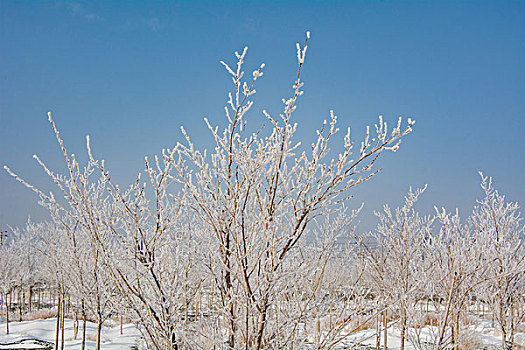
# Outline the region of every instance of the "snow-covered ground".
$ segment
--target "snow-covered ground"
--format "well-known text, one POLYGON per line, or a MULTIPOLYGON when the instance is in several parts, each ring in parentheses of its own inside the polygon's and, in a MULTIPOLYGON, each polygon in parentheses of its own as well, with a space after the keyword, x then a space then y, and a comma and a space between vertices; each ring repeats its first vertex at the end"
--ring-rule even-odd
MULTIPOLYGON (((56 319, 52 318, 21 322, 10 322, 10 336, 5 336, 5 322, 0 322, 0 350, 11 349, 46 349, 45 342, 54 344, 56 319), (21 340, 24 344, 20 345, 21 340)), ((140 334, 136 327, 132 324, 125 324, 123 328, 123 335, 120 335, 120 329, 119 325, 112 327, 104 326, 102 333, 102 349, 107 350, 116 350, 129 349, 137 344, 140 334)), ((499 349, 501 342, 500 334, 491 327, 490 322, 485 320, 464 330, 470 335, 472 349, 499 349)), ((357 344, 369 346, 374 349, 376 340, 374 328, 357 332, 348 337, 344 342, 338 345, 335 349, 348 349, 355 348, 357 344)), ((65 350, 80 349, 81 323, 77 340, 73 340, 73 320, 67 319, 64 326, 65 330, 65 350)), ((401 339, 399 330, 391 326, 388 331, 388 350, 395 350, 400 348, 401 339)), ((95 349, 96 324, 87 322, 87 336, 86 349, 95 349)), ((431 327, 426 327, 421 330, 421 340, 431 340, 437 331, 431 327)), ((525 333, 517 333, 514 339, 517 345, 525 345, 525 333)), ((405 346, 405 350, 413 350, 418 349, 407 339, 405 346)), ((384 341, 381 340, 381 347, 384 341)))
MULTIPOLYGON (((501 335, 492 327, 490 321, 484 320, 474 325, 463 327, 462 332, 467 339, 464 340, 468 343, 467 348, 472 349, 482 349, 489 350, 501 348, 501 335)), ((375 349, 376 341, 376 332, 374 328, 357 332, 349 336, 346 340, 336 347, 336 349, 349 349, 358 344, 369 346, 375 349)), ((388 329, 387 340, 388 350, 396 350, 400 349, 401 343, 400 330, 393 327, 388 329)), ((430 343, 437 337, 439 330, 434 327, 428 326, 421 329, 419 337, 423 344, 426 340, 430 343)), ((416 334, 414 329, 409 329, 407 337, 405 341, 405 350, 414 350, 418 349, 410 340, 416 341, 416 334)), ((517 333, 515 336, 515 346, 525 346, 525 333, 517 333)), ((383 339, 381 339, 381 349, 383 349, 383 339)))
MULTIPOLYGON (((45 349, 42 342, 31 342, 26 339, 34 339, 54 344, 56 320, 55 318, 18 322, 10 322, 9 326, 10 330, 10 334, 6 337, 6 328, 5 322, 0 322, 0 350, 9 349, 45 349), (21 340, 25 345, 15 345, 12 343, 19 343, 21 340)), ((104 326, 102 332, 102 348, 105 350, 118 350, 129 349, 136 344, 140 334, 133 324, 125 324, 123 327, 123 335, 120 335, 120 325, 112 327, 104 326)), ((69 350, 76 350, 80 348, 81 339, 82 323, 79 323, 79 332, 76 340, 73 339, 74 335, 74 320, 66 319, 64 323, 64 336, 65 344, 64 349, 69 350)), ((95 349, 96 324, 88 322, 86 329, 86 349, 95 349)))

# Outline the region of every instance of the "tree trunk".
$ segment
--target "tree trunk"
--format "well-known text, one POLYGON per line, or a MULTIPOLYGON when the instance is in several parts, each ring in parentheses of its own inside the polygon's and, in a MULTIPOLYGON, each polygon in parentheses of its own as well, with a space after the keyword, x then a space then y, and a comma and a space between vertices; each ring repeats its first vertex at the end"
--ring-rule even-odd
POLYGON ((383 338, 384 346, 384 350, 387 350, 387 331, 388 327, 387 318, 387 310, 384 310, 383 313, 383 319, 384 331, 383 329, 384 334, 383 338))
POLYGON ((267 311, 268 307, 267 300, 263 300, 263 305, 262 312, 259 319, 259 323, 257 333, 256 350, 260 350, 262 346, 263 336, 265 330, 266 322, 267 311))
POLYGON ((85 348, 86 334, 86 316, 84 300, 82 300, 81 304, 82 310, 83 324, 82 335, 81 350, 84 350, 85 348))
POLYGON ((401 322, 401 327, 400 342, 401 340, 400 346, 400 350, 404 350, 405 348, 405 343, 406 325, 406 311, 403 311, 401 322))
POLYGON ((59 342, 60 321, 61 306, 60 299, 60 295, 58 295, 58 299, 59 301, 57 306, 57 310, 56 317, 57 318, 56 325, 55 344, 55 350, 58 350, 59 342))
POLYGON ((100 317, 99 317, 97 321, 96 339, 96 350, 100 350, 101 337, 102 321, 100 317))
POLYGON ((453 321, 451 321, 451 327, 450 325, 451 333, 451 344, 453 347, 454 350, 456 348, 457 338, 455 324, 454 326, 453 321))
POLYGON ((378 350, 380 349, 381 337, 381 313, 378 312, 377 316, 376 317, 376 350, 378 350))
POLYGON ((19 313, 19 320, 21 323, 22 319, 22 287, 20 287, 18 291, 18 295, 19 313))
POLYGON ((28 312, 30 313, 32 310, 32 304, 33 290, 33 286, 31 286, 29 287, 28 304, 28 312))
POLYGON ((74 340, 77 340, 78 332, 78 311, 79 310, 75 311, 74 328, 74 340))
POLYGON ((320 321, 318 313, 320 311, 317 311, 317 315, 315 317, 315 336, 314 341, 316 346, 318 346, 320 342, 320 321))
MULTIPOLYGON (((236 329, 235 316, 235 312, 232 292, 233 286, 231 280, 230 264, 229 257, 229 252, 228 257, 226 265, 227 269, 225 273, 226 290, 227 302, 229 303, 229 307, 228 311, 229 315, 229 332, 228 343, 229 349, 235 349, 235 335, 236 329)), ((229 237, 228 240, 229 243, 229 237)), ((226 248, 229 249, 229 247, 226 248)))
POLYGON ((85 349, 86 335, 86 318, 84 315, 83 320, 82 333, 81 350, 83 350, 85 349))
POLYGON ((61 331, 61 350, 64 350, 64 327, 65 311, 66 303, 65 305, 65 300, 64 296, 62 296, 61 319, 60 325, 61 331))
POLYGON ((459 349, 459 345, 460 327, 460 319, 461 311, 458 311, 456 318, 455 326, 456 330, 455 332, 456 336, 456 342, 454 348, 455 349, 459 349))
POLYGON ((5 296, 5 300, 6 314, 6 335, 9 335, 9 310, 8 299, 8 295, 6 292, 5 296))

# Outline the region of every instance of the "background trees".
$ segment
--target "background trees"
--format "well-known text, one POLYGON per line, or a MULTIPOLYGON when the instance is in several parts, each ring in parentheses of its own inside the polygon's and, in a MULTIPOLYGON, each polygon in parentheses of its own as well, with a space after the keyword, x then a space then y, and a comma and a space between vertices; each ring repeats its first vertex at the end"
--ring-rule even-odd
POLYGON ((431 239, 430 244, 426 247, 433 258, 434 269, 433 270, 434 276, 428 280, 431 293, 427 296, 433 301, 433 308, 438 315, 434 337, 431 342, 436 349, 446 348, 452 344, 456 347, 461 343, 460 325, 462 313, 464 315, 472 298, 475 288, 485 281, 484 272, 486 268, 481 259, 481 251, 477 248, 479 244, 472 229, 471 225, 462 224, 458 212, 453 215, 444 209, 436 210, 436 217, 439 227, 439 233, 431 239))
POLYGON ((14 241, 11 237, 8 241, 7 237, 2 239, 2 245, 0 245, 0 290, 2 294, 2 307, 5 307, 6 330, 6 334, 9 334, 9 306, 10 308, 9 296, 15 286, 16 270, 16 256, 14 253, 14 241))
MULTIPOLYGON (((339 210, 315 218, 273 275, 264 271, 262 263, 254 265, 248 276, 258 292, 251 297, 239 276, 244 277, 239 252, 233 253, 232 277, 236 317, 236 343, 249 348, 256 346, 260 314, 252 300, 263 296, 263 287, 269 285, 267 316, 260 348, 307 347, 325 349, 345 341, 358 329, 374 327, 378 346, 387 338, 381 331, 398 329, 401 336, 418 348, 461 348, 469 339, 469 324, 474 316, 481 321, 486 309, 501 333, 501 349, 513 347, 514 337, 524 319, 523 294, 524 253, 521 238, 523 230, 517 204, 505 202, 505 198, 493 189, 490 179, 482 177, 485 197, 463 224, 459 215, 436 209, 435 217, 421 216, 413 207, 423 190, 409 191, 403 207, 378 213, 379 225, 373 236, 377 246, 357 243, 368 236, 353 235, 352 223, 359 211, 339 210)), ((77 313, 99 324, 98 342, 102 323, 116 310, 111 306, 119 304, 119 311, 138 324, 149 348, 177 347, 202 348, 209 347, 228 348, 229 333, 220 275, 216 242, 211 239, 204 223, 191 216, 195 211, 185 192, 159 205, 160 214, 141 203, 152 203, 141 191, 137 197, 132 186, 120 203, 109 203, 111 196, 97 203, 97 220, 106 232, 95 238, 84 230, 77 217, 61 211, 53 212, 54 223, 29 223, 24 230, 14 230, 8 241, 4 240, 0 261, 3 304, 19 319, 31 314, 31 286, 38 286, 38 310, 42 303, 57 315, 56 348, 64 344, 63 319, 77 313), (124 218, 123 210, 137 214, 124 218), (191 208, 182 216, 185 205, 191 208), (170 220, 161 220, 168 212, 170 220), (39 298, 42 290, 47 297, 39 298)), ((252 238, 246 246, 255 245, 259 232, 249 231, 252 238)), ((105 169, 93 160, 94 167, 100 166, 105 181, 111 181, 105 169)))
POLYGON ((376 213, 379 219, 377 230, 373 235, 378 245, 377 254, 370 254, 372 266, 371 272, 372 278, 376 283, 376 292, 385 293, 389 301, 397 305, 397 309, 401 334, 401 349, 404 349, 410 311, 418 304, 425 295, 425 273, 432 264, 427 264, 433 257, 425 251, 426 243, 431 239, 431 230, 434 219, 430 216, 422 217, 414 210, 413 206, 426 188, 415 190, 410 189, 405 199, 405 204, 393 212, 389 207, 385 205, 383 213, 376 213))
POLYGON ((525 277, 525 258, 523 242, 523 236, 525 229, 520 216, 518 203, 505 202, 505 196, 501 195, 492 187, 492 179, 480 173, 482 181, 481 186, 485 196, 474 209, 471 219, 478 236, 477 242, 482 253, 482 260, 486 267, 487 283, 481 294, 490 307, 501 332, 502 349, 513 345, 516 328, 523 320, 525 313, 516 306, 523 301, 523 285, 525 277))

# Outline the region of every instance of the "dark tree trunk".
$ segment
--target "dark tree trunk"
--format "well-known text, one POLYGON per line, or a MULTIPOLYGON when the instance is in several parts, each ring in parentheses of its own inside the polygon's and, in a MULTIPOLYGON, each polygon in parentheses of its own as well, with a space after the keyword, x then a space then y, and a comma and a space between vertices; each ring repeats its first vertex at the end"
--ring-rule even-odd
POLYGON ((86 334, 86 314, 84 301, 83 299, 81 303, 82 311, 83 324, 82 335, 81 350, 84 350, 85 348, 86 334))
POLYGON ((9 335, 9 310, 8 299, 8 295, 6 292, 5 296, 5 300, 6 316, 6 335, 9 335))
POLYGON ((61 330, 61 350, 64 350, 64 329, 65 311, 65 307, 66 307, 65 303, 65 299, 66 298, 62 297, 61 320, 60 326, 61 330))
POLYGON ((57 320, 56 321, 56 325, 55 344, 55 350, 58 350, 59 346, 59 338, 60 324, 61 306, 60 298, 60 294, 58 294, 57 315, 56 313, 56 316, 57 320))
POLYGON ((20 289, 18 291, 18 296, 19 312, 19 321, 22 321, 22 289, 20 286, 20 289))
POLYGON ((263 338, 264 332, 266 327, 266 323, 268 306, 268 301, 266 296, 263 302, 263 306, 261 311, 257 333, 256 345, 256 349, 259 350, 262 348, 263 338))
POLYGON ((32 304, 33 290, 33 286, 31 286, 29 287, 28 304, 28 312, 31 312, 32 310, 32 304))
POLYGON ((406 312, 404 309, 403 312, 401 322, 401 331, 400 338, 401 336, 400 342, 401 340, 400 349, 400 350, 404 350, 405 348, 406 329, 406 322, 407 324, 406 316, 406 312))
POLYGON ((383 313, 383 319, 384 331, 383 329, 384 335, 384 340, 383 338, 384 346, 384 350, 387 350, 387 327, 388 329, 387 320, 387 310, 384 310, 383 313))
POLYGON ((101 337, 102 321, 100 317, 99 318, 97 322, 96 339, 96 350, 100 350, 101 337))

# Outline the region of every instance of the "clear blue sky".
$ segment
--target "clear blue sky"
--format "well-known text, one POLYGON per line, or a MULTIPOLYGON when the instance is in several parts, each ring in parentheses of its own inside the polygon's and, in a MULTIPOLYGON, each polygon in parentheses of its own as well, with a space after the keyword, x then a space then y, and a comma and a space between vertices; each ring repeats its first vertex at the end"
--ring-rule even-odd
MULTIPOLYGON (((31 157, 36 152, 55 169, 64 169, 56 143, 45 115, 51 110, 70 151, 85 155, 85 134, 91 135, 94 153, 105 160, 119 182, 128 183, 143 166, 143 156, 154 154, 182 139, 178 127, 183 124, 201 147, 210 147, 210 136, 204 127, 203 116, 224 126, 223 108, 230 81, 218 60, 233 61, 233 52, 248 44, 248 71, 264 62, 267 68, 257 88, 256 103, 248 119, 261 124, 263 107, 276 114, 281 107, 280 98, 289 95, 296 68, 295 42, 303 40, 306 29, 312 32, 303 78, 306 86, 294 119, 301 125, 297 135, 309 143, 317 127, 333 108, 343 129, 350 125, 358 141, 366 125, 375 122, 379 113, 393 123, 399 115, 416 119, 415 129, 396 154, 389 153, 377 164, 385 170, 355 193, 355 205, 366 202, 362 225, 364 230, 374 225, 370 213, 385 203, 399 204, 409 186, 430 185, 419 206, 423 212, 431 212, 433 204, 454 210, 457 206, 465 217, 480 194, 478 169, 494 177, 497 187, 511 199, 525 203, 525 18, 525 3, 500 1, 436 2, 295 1, 291 2, 108 1, 90 2, 0 1, 0 161, 45 190, 55 189, 31 157)), ((0 175, 0 228, 23 224, 29 214, 36 220, 46 218, 46 212, 36 204, 36 196, 2 171, 0 175)))

